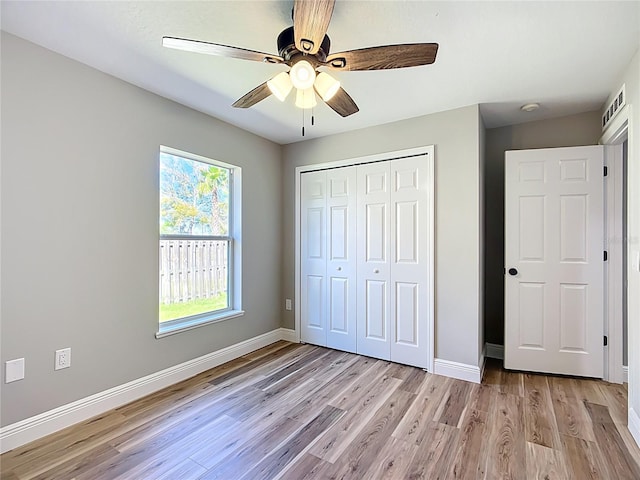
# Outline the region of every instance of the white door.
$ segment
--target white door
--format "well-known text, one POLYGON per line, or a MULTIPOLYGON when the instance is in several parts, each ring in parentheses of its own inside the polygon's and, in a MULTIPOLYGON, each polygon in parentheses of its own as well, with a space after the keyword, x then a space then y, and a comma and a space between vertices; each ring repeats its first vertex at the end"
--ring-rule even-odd
POLYGON ((356 179, 356 166, 326 170, 327 252, 327 294, 328 298, 327 315, 327 347, 356 353, 356 179))
POLYGON ((389 225, 390 215, 389 211, 390 197, 390 162, 378 162, 357 167, 357 227, 358 231, 357 256, 357 353, 383 359, 390 359, 391 351, 390 328, 389 320, 390 312, 389 292, 390 288, 390 245, 389 225))
POLYGON ((397 362, 427 369, 429 349, 429 314, 432 304, 430 277, 430 234, 429 227, 431 223, 430 193, 432 189, 430 159, 425 156, 390 161, 391 200, 390 223, 392 230, 389 235, 391 261, 390 280, 391 360, 397 362))
POLYGON ((506 152, 505 177, 505 368, 512 369, 602 378, 603 373, 603 151, 601 146, 590 146, 506 152))
POLYGON ((301 302, 300 306, 301 324, 301 341, 317 345, 326 346, 327 337, 326 317, 327 313, 326 274, 327 263, 326 228, 326 171, 304 173, 301 177, 301 236, 302 240, 301 249, 301 302))

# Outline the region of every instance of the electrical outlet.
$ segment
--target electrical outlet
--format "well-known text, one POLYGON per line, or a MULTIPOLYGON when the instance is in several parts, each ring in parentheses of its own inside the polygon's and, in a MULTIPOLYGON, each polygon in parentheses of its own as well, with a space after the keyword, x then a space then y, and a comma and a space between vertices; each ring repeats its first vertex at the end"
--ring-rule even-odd
POLYGON ((55 352, 55 363, 54 367, 56 371, 61 369, 68 368, 71 366, 71 348, 66 348, 64 349, 60 349, 55 352))
POLYGON ((285 302, 285 309, 288 310, 292 310, 292 300, 290 299, 286 299, 285 302))
POLYGON ((25 358, 20 358, 5 362, 5 383, 10 383, 19 380, 24 379, 25 375, 25 358))

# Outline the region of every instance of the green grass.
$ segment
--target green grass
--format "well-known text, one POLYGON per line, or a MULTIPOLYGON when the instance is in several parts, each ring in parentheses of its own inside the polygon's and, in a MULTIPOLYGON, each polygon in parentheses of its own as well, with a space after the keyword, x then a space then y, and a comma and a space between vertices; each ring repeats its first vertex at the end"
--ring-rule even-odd
POLYGON ((167 305, 161 304, 160 307, 160 322, 164 322, 180 318, 199 314, 226 308, 227 304, 226 294, 222 294, 216 297, 195 300, 188 302, 167 305))

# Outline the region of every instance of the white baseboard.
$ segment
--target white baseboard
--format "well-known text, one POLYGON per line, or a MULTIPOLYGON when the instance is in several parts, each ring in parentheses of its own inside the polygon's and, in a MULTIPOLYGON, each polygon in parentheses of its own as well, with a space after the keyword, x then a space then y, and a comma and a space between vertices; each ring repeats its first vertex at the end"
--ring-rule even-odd
POLYGON ((629 367, 623 365, 622 369, 623 371, 623 383, 628 383, 628 377, 629 367))
POLYGON ((281 335, 281 339, 287 341, 294 343, 299 343, 299 339, 296 330, 285 328, 280 328, 281 335))
POLYGON ((482 368, 479 366, 470 365, 436 358, 434 362, 434 374, 450 377, 475 383, 481 383, 482 377, 482 368))
POLYGON ((280 340, 296 341, 290 339, 296 334, 294 330, 280 328, 272 331, 177 365, 62 406, 4 427, 0 429, 0 454, 77 423, 83 421, 167 387, 280 340))
POLYGON ((629 408, 628 413, 628 428, 634 439, 637 445, 640 447, 640 417, 633 408, 629 408))
POLYGON ((504 346, 499 344, 485 343, 486 353, 486 357, 495 359, 504 360, 504 346))

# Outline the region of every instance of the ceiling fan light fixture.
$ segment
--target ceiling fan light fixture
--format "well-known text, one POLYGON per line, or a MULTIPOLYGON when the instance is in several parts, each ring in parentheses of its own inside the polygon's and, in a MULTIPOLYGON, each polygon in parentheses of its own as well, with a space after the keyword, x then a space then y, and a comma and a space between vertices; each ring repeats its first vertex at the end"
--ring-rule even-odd
POLYGON ((293 86, 300 90, 305 90, 312 87, 316 78, 315 70, 309 62, 305 60, 301 60, 293 65, 289 73, 293 86))
POLYGON ((305 90, 298 89, 296 94, 296 98, 295 105, 300 108, 307 109, 315 107, 317 104, 313 88, 309 88, 305 90))
POLYGON ((317 92, 320 96, 325 102, 330 100, 337 93, 340 88, 340 82, 328 74, 324 72, 320 72, 317 76, 314 85, 317 92))
POLYGON ((277 97, 279 101, 284 101, 292 89, 293 86, 288 72, 281 72, 267 82, 267 85, 272 94, 277 97))

